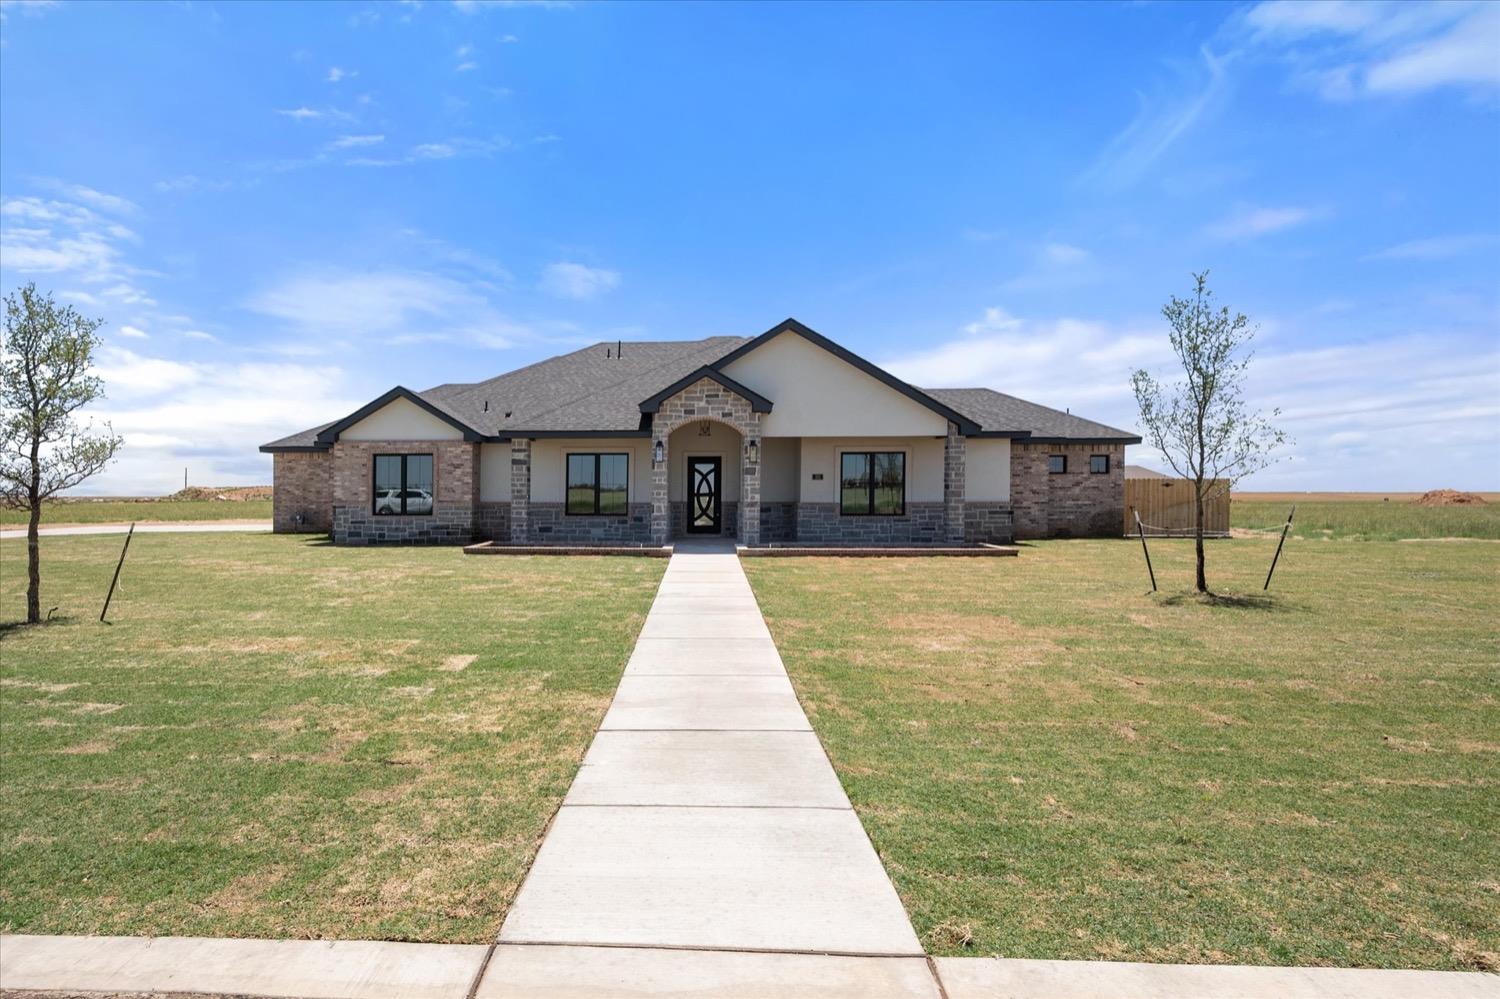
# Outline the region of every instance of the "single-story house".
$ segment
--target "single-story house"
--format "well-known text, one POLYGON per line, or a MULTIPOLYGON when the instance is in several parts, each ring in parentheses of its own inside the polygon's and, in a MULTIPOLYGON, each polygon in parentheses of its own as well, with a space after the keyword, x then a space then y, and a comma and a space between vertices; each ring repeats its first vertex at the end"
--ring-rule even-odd
POLYGON ((1119 535, 1123 516, 1124 448, 1139 436, 984 388, 921 390, 790 318, 754 338, 722 336, 692 341, 601 343, 483 381, 445 384, 420 392, 397 386, 345 417, 261 446, 274 456, 274 530, 330 533, 337 544, 506 542, 520 544, 659 545, 679 536, 701 534, 735 537, 743 544, 945 544, 1070 535, 1119 535))

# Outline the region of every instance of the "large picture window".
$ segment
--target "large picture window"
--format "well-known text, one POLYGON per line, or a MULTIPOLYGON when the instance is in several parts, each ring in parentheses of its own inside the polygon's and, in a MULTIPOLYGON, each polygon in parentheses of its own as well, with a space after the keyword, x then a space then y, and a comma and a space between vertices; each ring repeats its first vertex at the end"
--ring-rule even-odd
POLYGON ((567 456, 566 475, 566 513, 570 515, 612 515, 623 516, 628 513, 628 454, 590 453, 574 453, 567 456))
POLYGON ((374 456, 373 483, 373 512, 377 515, 427 515, 432 513, 434 477, 432 454, 379 454, 374 456))
POLYGON ((840 512, 845 515, 899 516, 904 514, 905 480, 905 454, 901 452, 844 452, 841 456, 840 483, 840 512))

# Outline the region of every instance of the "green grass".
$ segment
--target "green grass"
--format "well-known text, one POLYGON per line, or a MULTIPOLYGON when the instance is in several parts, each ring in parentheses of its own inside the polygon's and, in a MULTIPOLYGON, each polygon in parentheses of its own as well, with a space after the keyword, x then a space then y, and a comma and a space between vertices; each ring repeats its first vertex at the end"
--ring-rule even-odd
POLYGON ((1168 593, 1150 595, 1137 543, 1104 540, 1036 543, 1013 559, 772 559, 747 561, 746 568, 802 700, 927 947, 940 954, 999 954, 1011 957, 1475 969, 1500 964, 1500 560, 1500 546, 1485 542, 1289 542, 1269 600, 1258 593, 1274 541, 1220 541, 1210 545, 1210 582, 1248 596, 1208 605, 1188 595, 1191 542, 1155 541, 1151 552, 1168 593))
POLYGON ((473 558, 450 548, 337 549, 298 536, 142 535, 133 542, 107 626, 96 621, 119 548, 119 537, 43 538, 44 608, 58 606, 61 620, 39 627, 15 627, 24 605, 24 541, 0 542, 0 927, 9 932, 371 938, 474 942, 491 939, 609 701, 664 566, 651 559, 473 558))
MULTIPOLYGON (((272 500, 267 499, 239 501, 75 501, 44 503, 42 525, 148 522, 216 521, 221 520, 269 520, 272 516, 272 500)), ((8 527, 25 526, 29 519, 27 510, 0 508, 0 523, 8 527)))
MULTIPOLYGON (((1292 533, 1295 537, 1325 539, 1390 540, 1449 538, 1500 539, 1500 503, 1468 506, 1425 507, 1402 501, 1379 502, 1363 501, 1297 501, 1292 533)), ((1280 532, 1293 502, 1261 502, 1233 499, 1231 503, 1231 524, 1232 528, 1280 532)))

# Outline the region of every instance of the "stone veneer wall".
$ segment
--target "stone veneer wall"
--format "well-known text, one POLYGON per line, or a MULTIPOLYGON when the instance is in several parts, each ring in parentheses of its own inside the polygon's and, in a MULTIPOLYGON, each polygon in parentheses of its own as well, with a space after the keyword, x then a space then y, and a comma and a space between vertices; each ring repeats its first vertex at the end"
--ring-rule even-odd
POLYGON ((783 502, 763 502, 761 506, 761 522, 760 539, 762 544, 787 543, 797 540, 797 509, 799 504, 793 500, 783 502))
POLYGON ((490 540, 498 542, 505 542, 510 540, 510 502, 482 501, 475 513, 475 535, 481 540, 490 540))
POLYGON ((331 453, 334 500, 331 536, 336 544, 466 544, 476 539, 476 516, 479 510, 479 444, 465 441, 340 441, 333 445, 331 453), (432 454, 434 458, 434 511, 428 515, 374 515, 373 510, 373 457, 377 454, 432 454))
POLYGON ((652 505, 650 536, 652 543, 665 544, 672 532, 672 510, 668 495, 669 444, 671 432, 684 423, 696 420, 711 419, 727 424, 740 433, 739 501, 733 512, 730 503, 724 503, 721 515, 727 532, 749 546, 758 544, 760 527, 760 460, 751 461, 749 456, 752 443, 759 450, 761 414, 754 412, 749 401, 706 376, 663 401, 652 418, 652 439, 663 446, 663 461, 652 463, 652 505), (736 526, 731 532, 729 525, 732 515, 736 526))
POLYGON ((643 544, 649 542, 651 503, 629 503, 627 516, 587 515, 568 515, 565 511, 565 504, 560 502, 531 502, 529 514, 529 543, 542 544, 643 544))
POLYGON ((905 514, 900 516, 845 516, 840 514, 838 503, 797 503, 796 542, 804 544, 942 544, 946 538, 946 504, 940 502, 907 502, 905 514))
POLYGON ((331 530, 333 521, 334 494, 333 483, 333 462, 329 451, 314 452, 286 452, 273 454, 273 530, 278 533, 323 533, 331 530))
POLYGON ((965 506, 964 541, 972 544, 983 543, 1009 543, 1015 538, 1012 508, 1008 501, 967 501, 965 506))
POLYGON ((1034 444, 1014 441, 1011 448, 1011 497, 1014 520, 1014 535, 1017 539, 1055 537, 1120 536, 1124 513, 1124 444, 1034 444), (1089 473, 1089 457, 1101 454, 1110 456, 1109 474, 1089 473), (1067 473, 1053 475, 1048 472, 1048 457, 1053 454, 1067 455, 1067 473))

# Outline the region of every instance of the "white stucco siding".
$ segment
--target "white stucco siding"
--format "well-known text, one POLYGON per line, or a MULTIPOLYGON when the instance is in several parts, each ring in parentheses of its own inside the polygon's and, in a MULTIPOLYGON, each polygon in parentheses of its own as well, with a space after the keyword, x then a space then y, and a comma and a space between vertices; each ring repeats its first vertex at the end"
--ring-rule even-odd
POLYGON ((723 477, 720 501, 739 501, 739 490, 741 451, 741 435, 733 428, 717 421, 705 421, 710 433, 705 436, 700 434, 701 422, 688 422, 673 432, 668 441, 668 461, 670 469, 668 480, 669 501, 686 501, 687 461, 690 456, 720 456, 723 477))
POLYGON ((762 430, 764 436, 794 437, 883 434, 890 435, 944 435, 947 419, 793 332, 784 332, 723 368, 725 374, 772 401, 774 410, 763 417, 762 430))
POLYGON ((1010 498, 1010 439, 970 438, 966 442, 966 452, 965 499, 975 501, 997 501, 1008 502, 1010 498))
POLYGON ((796 438, 763 438, 761 445, 761 502, 795 502, 798 498, 800 482, 801 440, 796 438))
MULTIPOLYGON (((532 441, 531 502, 563 502, 565 498, 566 454, 579 452, 596 453, 626 453, 630 455, 629 468, 628 502, 649 502, 651 497, 650 442, 643 438, 540 438, 532 441)), ((509 499, 509 444, 505 446, 504 498, 496 495, 495 499, 509 499)), ((482 469, 482 482, 489 479, 482 469)))
POLYGON ((495 444, 482 444, 480 448, 480 494, 481 502, 510 502, 510 474, 511 446, 509 442, 495 444))
POLYGON ((852 437, 848 438, 804 438, 801 443, 800 468, 801 487, 800 500, 804 502, 830 503, 836 501, 839 472, 839 453, 848 450, 871 451, 903 451, 906 455, 906 498, 908 502, 942 501, 943 494, 944 441, 932 438, 852 437), (821 479, 814 479, 813 475, 821 475, 821 479))
POLYGON ((350 440, 458 440, 463 438, 463 432, 404 398, 398 398, 340 433, 340 438, 350 440))

